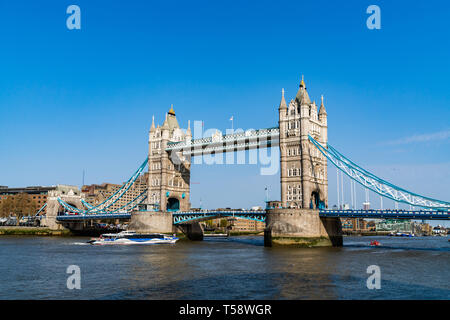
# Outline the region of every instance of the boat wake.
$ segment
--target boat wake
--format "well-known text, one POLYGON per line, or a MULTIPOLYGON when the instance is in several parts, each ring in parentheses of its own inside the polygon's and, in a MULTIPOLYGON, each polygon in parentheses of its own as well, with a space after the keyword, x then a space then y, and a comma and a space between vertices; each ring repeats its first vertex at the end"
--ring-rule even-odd
POLYGON ((83 242, 72 242, 74 243, 70 243, 70 245, 79 245, 84 246, 89 245, 89 243, 83 242))

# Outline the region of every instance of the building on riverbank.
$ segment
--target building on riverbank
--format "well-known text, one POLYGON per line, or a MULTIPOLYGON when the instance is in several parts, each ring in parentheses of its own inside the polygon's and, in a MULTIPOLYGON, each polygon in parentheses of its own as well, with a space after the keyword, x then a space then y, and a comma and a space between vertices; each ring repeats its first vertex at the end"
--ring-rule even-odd
POLYGON ((435 226, 432 230, 432 234, 435 235, 447 235, 447 228, 443 227, 445 226, 439 225, 437 226, 435 226))
POLYGON ((49 191, 56 189, 56 186, 44 187, 46 186, 30 186, 26 187, 10 188, 6 186, 0 186, 0 216, 21 215, 35 214, 47 201, 49 191))
POLYGON ((421 223, 413 222, 413 233, 417 235, 425 236, 429 236, 433 235, 433 226, 430 225, 430 224, 423 222, 421 223))
POLYGON ((375 231, 371 224, 367 220, 360 218, 341 218, 342 229, 344 233, 357 233, 362 232, 375 231))
POLYGON ((22 194, 26 194, 32 197, 30 198, 38 204, 36 205, 42 205, 46 203, 48 192, 51 190, 55 190, 56 186, 45 187, 43 186, 33 186, 14 188, 10 188, 6 186, 0 186, 0 205, 9 197, 13 197, 22 194))
POLYGON ((260 232, 264 231, 265 227, 265 222, 258 221, 254 220, 244 219, 233 217, 229 217, 223 218, 212 219, 204 222, 206 229, 226 229, 231 231, 242 232, 260 232))
MULTIPOLYGON (((35 215, 46 203, 50 193, 54 191, 57 191, 64 195, 70 192, 76 195, 80 194, 79 188, 77 186, 65 185, 57 185, 55 186, 35 186, 12 188, 5 186, 0 186, 0 216, 7 216, 14 215, 12 216, 35 215)), ((40 212, 41 216, 46 214, 46 207, 40 212)))
POLYGON ((246 231, 260 231, 260 232, 264 231, 265 227, 265 222, 263 222, 255 220, 243 219, 232 217, 231 217, 227 219, 231 231, 245 232, 246 231))
POLYGON ((413 233, 413 223, 411 220, 407 219, 387 219, 383 220, 380 220, 375 223, 376 227, 376 231, 381 231, 400 232, 404 232, 413 233))

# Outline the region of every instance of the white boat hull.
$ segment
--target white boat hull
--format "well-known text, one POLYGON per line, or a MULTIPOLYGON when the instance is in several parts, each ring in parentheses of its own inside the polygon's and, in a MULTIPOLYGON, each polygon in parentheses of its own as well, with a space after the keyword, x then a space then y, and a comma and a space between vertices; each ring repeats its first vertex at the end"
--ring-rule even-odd
POLYGON ((170 239, 154 239, 143 241, 136 241, 128 239, 119 239, 115 240, 97 240, 91 243, 94 245, 143 245, 158 244, 162 244, 166 243, 170 244, 174 244, 179 239, 168 240, 170 239))
POLYGON ((97 239, 93 239, 87 243, 95 245, 140 245, 163 244, 173 244, 180 239, 173 236, 166 236, 161 234, 156 237, 152 237, 150 234, 148 238, 146 235, 140 235, 126 234, 120 233, 118 234, 106 234, 101 237, 97 239))

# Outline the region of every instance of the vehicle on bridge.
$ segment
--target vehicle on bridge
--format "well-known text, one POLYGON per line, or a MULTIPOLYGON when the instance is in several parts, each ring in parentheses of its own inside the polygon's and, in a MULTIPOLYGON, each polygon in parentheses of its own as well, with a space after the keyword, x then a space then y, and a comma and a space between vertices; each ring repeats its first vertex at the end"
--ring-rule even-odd
POLYGON ((159 244, 168 243, 173 244, 180 239, 174 236, 168 236, 164 234, 157 233, 147 234, 139 234, 133 231, 123 231, 119 233, 115 233, 103 234, 98 238, 91 239, 88 243, 95 245, 112 245, 116 244, 125 245, 137 244, 141 245, 148 244, 159 244))

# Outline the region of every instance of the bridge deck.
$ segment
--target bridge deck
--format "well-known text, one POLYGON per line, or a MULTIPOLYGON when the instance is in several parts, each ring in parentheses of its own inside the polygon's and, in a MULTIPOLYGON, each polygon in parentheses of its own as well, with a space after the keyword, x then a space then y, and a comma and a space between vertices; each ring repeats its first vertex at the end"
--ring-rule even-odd
POLYGON ((446 211, 415 210, 378 210, 374 209, 368 210, 340 210, 329 209, 325 210, 320 210, 319 214, 324 217, 359 218, 389 219, 405 219, 428 220, 450 220, 450 212, 446 211))
POLYGON ((131 213, 123 213, 119 214, 117 213, 115 214, 89 214, 67 215, 61 215, 56 217, 57 222, 58 221, 63 221, 72 222, 76 221, 97 220, 118 219, 130 219, 131 217, 131 213))
MULTIPOLYGON (((450 211, 412 210, 347 210, 321 209, 318 214, 323 217, 358 218, 393 219, 437 220, 450 220, 450 211)), ((238 210, 201 210, 203 211, 172 212, 174 224, 224 217, 233 217, 264 222, 266 217, 266 210, 257 211, 253 210, 244 211, 238 210)), ((57 221, 68 221, 66 222, 93 220, 120 219, 131 219, 131 213, 116 213, 114 214, 93 214, 63 215, 57 217, 57 221)))

